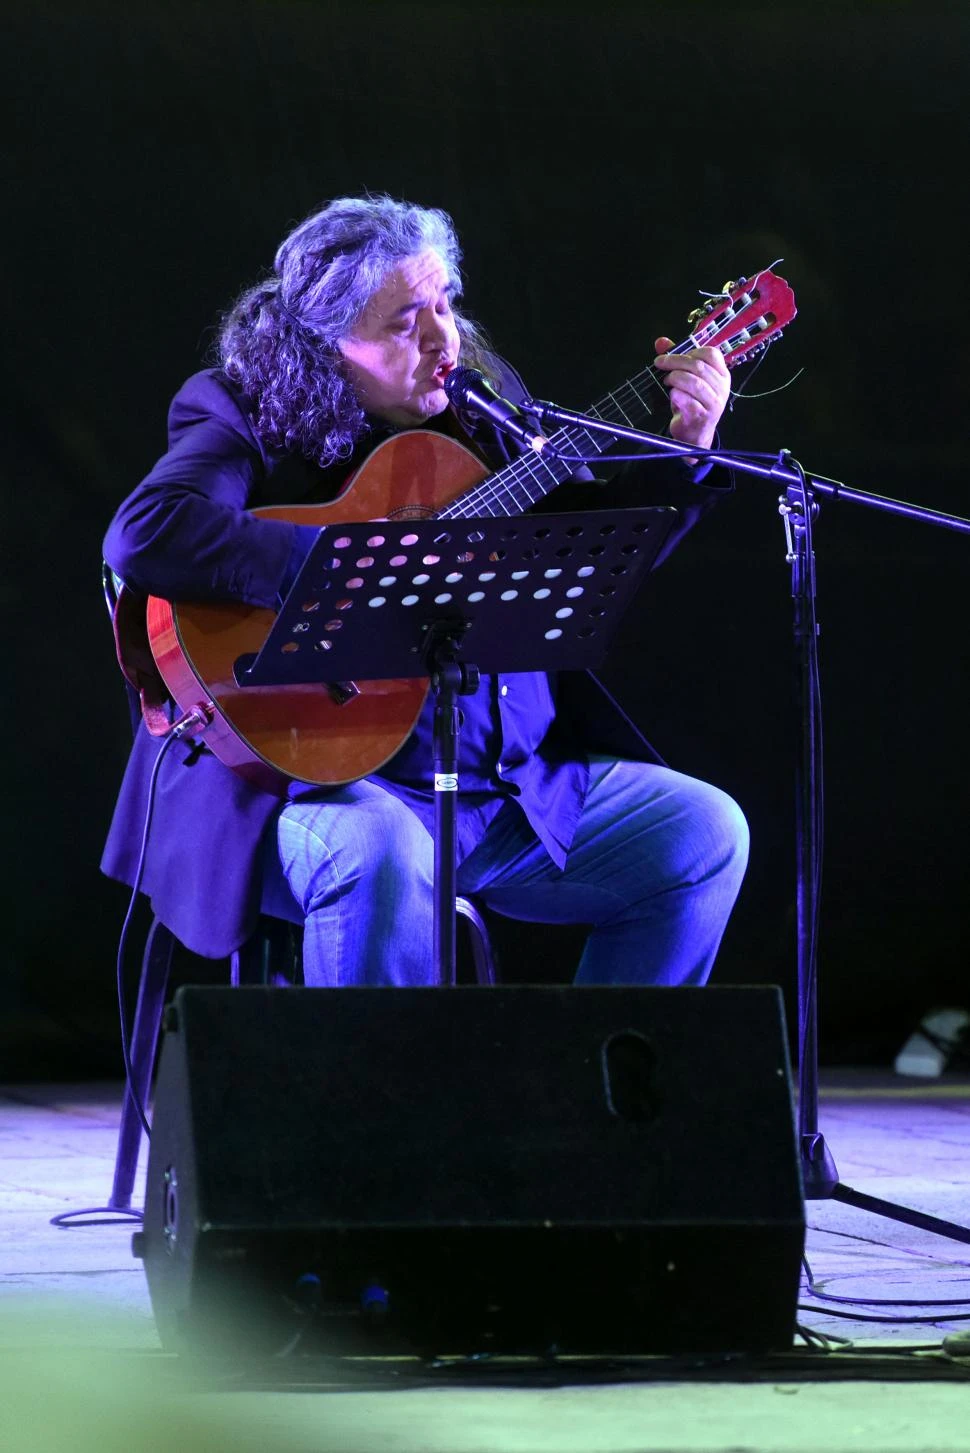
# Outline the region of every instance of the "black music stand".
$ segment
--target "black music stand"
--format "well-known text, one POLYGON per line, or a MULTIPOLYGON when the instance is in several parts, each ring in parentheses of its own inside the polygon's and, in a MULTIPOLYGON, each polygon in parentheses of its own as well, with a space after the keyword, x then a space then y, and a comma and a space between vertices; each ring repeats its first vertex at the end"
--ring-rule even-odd
POLYGON ((434 719, 434 954, 440 984, 455 983, 456 811, 461 714, 457 699, 478 689, 480 673, 587 669, 602 664, 621 617, 665 541, 677 513, 669 506, 605 511, 492 518, 399 520, 334 525, 322 529, 258 654, 237 660, 234 671, 239 685, 291 685, 318 682, 352 712, 356 681, 428 676, 436 699, 434 719))

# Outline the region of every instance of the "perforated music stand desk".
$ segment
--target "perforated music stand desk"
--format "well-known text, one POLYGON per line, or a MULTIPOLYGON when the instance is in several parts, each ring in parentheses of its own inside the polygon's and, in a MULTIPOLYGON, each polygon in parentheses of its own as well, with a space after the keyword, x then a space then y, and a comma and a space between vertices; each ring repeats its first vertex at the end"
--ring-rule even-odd
POLYGON ((622 616, 663 545, 677 514, 667 506, 608 511, 454 519, 440 518, 339 524, 325 527, 304 562, 258 654, 235 663, 239 685, 327 684, 352 701, 354 682, 428 676, 436 700, 434 723, 434 953, 442 985, 455 982, 456 811, 460 725, 459 696, 476 691, 480 674, 588 669, 602 664, 622 616))

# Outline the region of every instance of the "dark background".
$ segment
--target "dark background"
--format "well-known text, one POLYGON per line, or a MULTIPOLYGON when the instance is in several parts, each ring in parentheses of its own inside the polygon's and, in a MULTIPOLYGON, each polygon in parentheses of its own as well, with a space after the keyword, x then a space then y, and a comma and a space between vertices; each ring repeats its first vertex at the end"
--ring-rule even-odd
MULTIPOLYGON (((895 3, 844 5, 389 3, 328 4, 285 0, 113 5, 35 2, 7 23, 0 74, 8 212, 3 232, 4 599, 6 606, 3 763, 8 806, 0 1020, 3 1078, 120 1072, 113 965, 128 893, 100 877, 97 862, 130 738, 99 582, 101 535, 117 503, 163 450, 166 404, 183 378, 204 360, 221 309, 268 265, 280 237, 307 212, 333 195, 379 189, 451 211, 466 246, 467 305, 540 394, 579 408, 643 365, 661 331, 681 338, 699 293, 773 262, 795 290, 800 314, 754 377, 724 427, 726 446, 793 452, 809 470, 865 491, 966 515, 965 192, 970 21, 965 8, 895 3)), ((823 501, 816 529, 827 791, 820 1000, 822 1061, 885 1062, 931 1005, 970 1002, 967 968, 965 536, 854 504, 823 501)), ((795 1017, 793 794, 798 745, 789 571, 773 485, 742 476, 737 493, 649 583, 604 674, 669 761, 728 788, 744 806, 754 832, 751 868, 715 972, 718 983, 780 983, 795 1017)), ((510 928, 499 945, 513 971, 568 974, 576 935, 510 928)))

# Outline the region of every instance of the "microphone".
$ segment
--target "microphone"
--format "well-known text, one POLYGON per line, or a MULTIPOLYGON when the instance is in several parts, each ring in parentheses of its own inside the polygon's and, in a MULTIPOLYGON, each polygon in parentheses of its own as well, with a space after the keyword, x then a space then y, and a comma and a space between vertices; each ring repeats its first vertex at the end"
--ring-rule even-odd
POLYGON ((486 418, 527 447, 539 452, 548 446, 547 439, 526 424, 521 410, 497 393, 478 369, 457 367, 448 374, 443 386, 450 402, 454 407, 486 418))

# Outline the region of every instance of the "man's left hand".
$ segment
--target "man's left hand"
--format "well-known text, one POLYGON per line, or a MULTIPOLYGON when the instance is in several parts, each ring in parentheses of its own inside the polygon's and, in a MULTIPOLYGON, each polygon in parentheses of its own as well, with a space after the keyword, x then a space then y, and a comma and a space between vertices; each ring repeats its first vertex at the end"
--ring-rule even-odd
POLYGON ((674 344, 672 338, 660 337, 655 342, 657 353, 654 365, 668 391, 672 412, 669 434, 677 441, 706 449, 712 447, 717 426, 726 406, 730 392, 730 374, 720 349, 708 346, 697 348, 683 354, 669 354, 674 344))

